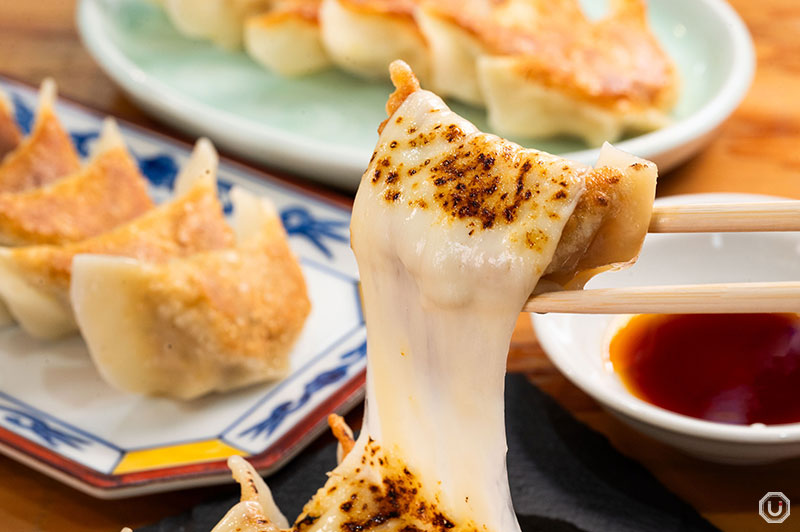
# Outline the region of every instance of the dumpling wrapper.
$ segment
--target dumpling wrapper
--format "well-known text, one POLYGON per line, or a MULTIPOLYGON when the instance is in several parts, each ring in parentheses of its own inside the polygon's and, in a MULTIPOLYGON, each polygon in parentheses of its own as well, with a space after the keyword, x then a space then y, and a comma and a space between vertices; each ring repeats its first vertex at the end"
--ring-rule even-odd
POLYGON ((264 66, 284 76, 299 76, 322 70, 332 64, 322 43, 319 19, 319 8, 322 0, 285 0, 280 2, 270 11, 249 17, 245 22, 244 45, 247 52, 252 58, 264 66))
POLYGON ((249 16, 270 9, 276 0, 160 0, 169 18, 178 31, 189 37, 207 39, 224 48, 235 49, 241 47, 244 20, 249 16))
POLYGON ((147 184, 136 163, 127 150, 115 122, 108 117, 104 122, 101 135, 94 147, 94 153, 87 165, 76 172, 44 187, 16 193, 0 193, 0 245, 55 244, 81 240, 98 234, 138 216, 152 208, 153 204, 147 192, 147 184))
MULTIPOLYGON (((189 161, 176 181, 176 198, 170 202, 151 210, 132 221, 95 237, 75 243, 0 249, 0 298, 8 307, 12 315, 24 330, 33 336, 47 339, 59 337, 77 330, 69 298, 72 261, 77 254, 94 253, 132 257, 146 262, 158 263, 204 251, 228 247, 233 244, 233 234, 226 222, 217 196, 216 179, 217 156, 209 140, 200 139, 189 161)), ((105 298, 114 298, 113 292, 105 298)))
POLYGON ((593 169, 585 174, 586 189, 565 227, 554 256, 536 290, 545 291, 550 283, 554 283, 556 289, 581 289, 593 276, 606 271, 624 268, 633 264, 637 259, 649 227, 657 179, 657 168, 653 163, 619 150, 606 143, 601 149, 597 163, 593 169))
POLYGON ((403 59, 412 66, 422 80, 427 78, 430 67, 428 46, 414 18, 414 13, 419 0, 323 0, 320 15, 323 42, 333 62, 344 70, 369 78, 385 78, 389 64, 396 59, 403 59))
POLYGON ((14 114, 14 107, 12 103, 5 92, 0 87, 0 160, 1 162, 5 155, 17 147, 22 139, 22 134, 17 125, 14 114))
MULTIPOLYGON (((54 81, 48 78, 43 81, 40 90, 36 118, 30 135, 19 142, 13 150, 7 153, 0 163, 0 193, 17 192, 43 186, 79 170, 80 160, 69 135, 64 129, 54 111, 56 96, 56 86, 54 81)), ((16 136, 11 125, 7 124, 7 119, 0 118, 0 156, 2 156, 3 144, 16 136)), ((1 107, 5 106, 10 111, 10 104, 6 102, 1 107)))
POLYGON ((504 135, 539 137, 566 134, 580 137, 592 146, 615 140, 626 131, 651 131, 668 123, 668 111, 675 103, 679 83, 676 69, 649 29, 643 0, 617 0, 611 3, 611 14, 597 21, 588 20, 576 0, 553 3, 546 0, 509 0, 493 3, 476 0, 439 0, 425 3, 418 15, 420 25, 431 45, 434 77, 433 84, 437 91, 476 104, 485 103, 491 127, 504 135))
POLYGON ((258 473, 245 459, 239 456, 231 456, 227 462, 234 479, 241 487, 241 501, 231 508, 211 532, 243 532, 253 530, 261 532, 274 532, 288 528, 288 522, 275 503, 270 490, 258 473))
POLYGON ((670 123, 669 112, 677 100, 679 81, 676 68, 648 27, 645 6, 642 0, 618 0, 612 3, 613 13, 598 22, 581 24, 578 28, 567 20, 562 34, 577 36, 554 45, 544 39, 532 51, 508 57, 486 56, 479 58, 477 71, 487 108, 490 127, 507 135, 534 137, 546 137, 559 134, 567 134, 579 137, 592 147, 618 139, 626 132, 641 132, 655 130, 670 123), (540 47, 552 51, 538 54, 534 51, 540 47))
MULTIPOLYGON (((603 166, 593 169, 483 133, 451 111, 437 95, 421 89, 406 64, 392 64, 392 78, 397 88, 386 107, 390 118, 382 125, 377 147, 356 195, 351 225, 351 239, 360 272, 367 330, 367 377, 365 422, 359 438, 290 528, 296 532, 326 532, 367 529, 378 523, 385 530, 519 532, 506 477, 503 390, 509 340, 522 306, 549 267, 573 216, 580 216, 595 229, 585 233, 575 228, 569 242, 578 242, 610 226, 597 223, 591 202, 628 180, 642 177, 624 173, 633 163, 649 169, 651 181, 655 182, 654 166, 607 147, 603 166), (590 203, 577 212, 582 199, 591 192, 590 203)), ((240 532, 260 530, 240 520, 240 532)), ((625 201, 624 195, 607 195, 607 201, 625 201)), ((258 525, 272 531, 275 524, 258 525)), ((215 532, 235 530, 218 526, 215 532)))
POLYGON ((230 192, 234 205, 234 228, 237 238, 236 248, 205 252, 158 265, 132 259, 99 255, 77 255, 73 262, 71 298, 77 321, 98 371, 112 386, 131 392, 189 399, 214 391, 223 391, 285 376, 289 369, 289 352, 300 332, 310 309, 304 278, 276 211, 269 202, 235 188, 230 192))

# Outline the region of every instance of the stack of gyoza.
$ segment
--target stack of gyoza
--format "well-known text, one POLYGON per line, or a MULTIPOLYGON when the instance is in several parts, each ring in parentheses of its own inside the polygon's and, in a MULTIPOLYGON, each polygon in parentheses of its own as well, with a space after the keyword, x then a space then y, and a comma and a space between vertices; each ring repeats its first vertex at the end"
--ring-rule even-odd
POLYGON ((186 398, 283 376, 289 371, 288 353, 310 310, 304 280, 275 210, 269 202, 238 189, 231 191, 235 209, 232 227, 225 220, 216 189, 217 154, 209 141, 201 139, 176 181, 173 199, 156 207, 149 196, 146 182, 112 119, 107 118, 89 160, 82 166, 71 140, 54 113, 55 85, 48 80, 43 85, 36 119, 29 137, 21 137, 6 97, 0 99, 0 244, 0 293, 2 322, 16 321, 29 335, 50 340, 80 330, 101 375, 110 383, 125 390, 186 398))
POLYGON ((391 61, 402 58, 412 66, 422 81, 440 95, 487 107, 490 124, 499 134, 540 138, 564 133, 582 138, 591 146, 615 140, 627 131, 647 131, 663 126, 676 99, 678 80, 675 67, 648 27, 644 0, 612 0, 608 16, 592 21, 582 12, 578 0, 551 1, 547 0, 161 0, 174 25, 186 35, 209 39, 228 47, 243 46, 256 61, 285 76, 298 76, 334 65, 362 77, 383 78, 391 61))

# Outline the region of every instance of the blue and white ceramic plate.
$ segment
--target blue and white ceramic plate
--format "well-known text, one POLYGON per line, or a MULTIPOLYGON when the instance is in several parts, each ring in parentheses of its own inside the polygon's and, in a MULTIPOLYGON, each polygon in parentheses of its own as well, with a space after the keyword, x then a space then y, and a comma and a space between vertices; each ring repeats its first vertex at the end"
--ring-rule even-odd
MULTIPOLYGON (((99 377, 79 336, 53 342, 34 340, 16 327, 0 330, 0 451, 70 485, 98 497, 111 498, 224 482, 230 478, 224 459, 231 454, 245 455, 265 474, 281 466, 324 428, 327 413, 346 410, 361 398, 365 367, 365 331, 358 292, 356 264, 349 247, 349 210, 239 165, 222 161, 219 173, 219 191, 224 203, 233 184, 269 197, 279 209, 293 249, 301 260, 313 308, 291 357, 291 375, 283 381, 185 402, 116 392, 99 377)), ((191 147, 123 122, 120 129, 150 182, 155 199, 168 197, 176 174, 189 155, 191 147)), ((84 155, 97 135, 103 116, 73 104, 60 102, 56 111, 84 155)), ((0 84, 11 96, 21 128, 30 128, 37 94, 34 89, 0 78, 0 84)))

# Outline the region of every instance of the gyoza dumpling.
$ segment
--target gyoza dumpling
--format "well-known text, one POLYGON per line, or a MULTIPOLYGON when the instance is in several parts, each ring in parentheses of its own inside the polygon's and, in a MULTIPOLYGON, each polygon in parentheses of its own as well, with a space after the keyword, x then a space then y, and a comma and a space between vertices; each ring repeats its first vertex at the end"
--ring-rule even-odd
POLYGON ((0 160, 1 162, 5 155, 17 147, 22 138, 22 135, 16 123, 14 115, 14 108, 12 103, 5 92, 0 87, 0 160))
POLYGON ((232 195, 237 247, 202 253, 160 264, 102 255, 79 255, 73 261, 71 297, 77 321, 98 371, 111 385, 127 391, 188 399, 213 391, 222 391, 285 376, 289 368, 289 351, 301 330, 310 307, 303 276, 296 258, 288 246, 287 237, 275 210, 267 201, 234 188, 232 195))
POLYGON ((267 11, 273 4, 275 0, 162 0, 163 5, 171 21, 180 32, 189 37, 208 39, 221 46, 228 48, 236 48, 241 47, 244 18, 262 11, 267 11))
POLYGON ((288 529, 288 522, 275 503, 269 488, 255 469, 242 457, 233 455, 227 461, 233 477, 240 486, 241 490, 240 502, 234 506, 211 532, 278 532, 279 529, 288 529))
POLYGON ((416 19, 419 27, 426 39, 430 52, 430 85, 434 91, 444 97, 452 97, 471 104, 483 105, 484 101, 478 82, 476 67, 478 57, 489 52, 488 46, 482 42, 478 35, 479 25, 486 22, 491 9, 489 1, 473 0, 443 0, 439 1, 422 1, 416 13, 416 19), (471 11, 476 15, 461 18, 462 10, 465 15, 471 11))
MULTIPOLYGON (((63 128, 54 111, 56 95, 56 86, 53 80, 48 78, 41 84, 36 118, 30 135, 19 142, 15 149, 7 153, 0 164, 0 193, 16 192, 42 186, 77 171, 80 167, 80 160, 69 135, 63 128)), ((0 127, 0 144, 2 144, 3 129, 9 130, 10 126, 0 127)), ((15 135, 11 132, 11 139, 15 135)))
POLYGON ((321 0, 282 0, 270 11, 251 16, 245 22, 244 44, 247 52, 253 59, 270 69, 284 76, 299 76, 323 69, 329 66, 331 62, 323 46, 320 33, 319 12, 321 0))
POLYGON ((556 283, 558 288, 579 289, 594 276, 605 271, 627 267, 635 262, 641 249, 651 218, 657 178, 657 168, 652 162, 644 160, 605 144, 602 148, 594 169, 585 173, 586 188, 565 227, 553 258, 537 288, 543 291, 549 282, 556 283))
MULTIPOLYGON (((333 532, 372 529, 421 532, 458 531, 520 532, 507 483, 503 392, 508 346, 519 312, 552 261, 568 231, 573 231, 567 242, 590 250, 598 235, 612 245, 611 261, 641 244, 642 234, 624 229, 620 232, 602 221, 608 209, 638 227, 653 196, 655 166, 608 147, 595 169, 479 132, 476 127, 451 111, 437 95, 421 89, 407 65, 393 63, 391 77, 397 88, 387 104, 388 119, 381 127, 376 150, 357 191, 351 223, 351 241, 360 272, 367 333, 367 371, 365 421, 357 441, 337 435, 349 450, 291 527, 291 532, 333 532), (608 241, 615 238, 632 240, 624 245, 608 241), (650 180, 649 199, 644 184, 634 182, 650 180), (573 218, 578 227, 567 229, 573 218)), ((270 516, 269 502, 263 505, 250 496, 234 507, 214 532, 278 531, 279 521, 270 516)), ((237 458, 231 467, 243 467, 237 458)))
POLYGON ((428 46, 413 17, 419 0, 323 0, 320 14, 323 42, 332 60, 343 69, 363 76, 374 78, 385 78, 389 64, 396 59, 403 59, 412 66, 421 79, 426 79, 430 67, 428 46))
POLYGON ((102 133, 94 147, 93 154, 86 166, 67 176, 43 187, 16 193, 0 193, 0 245, 22 245, 38 243, 54 244, 81 240, 101 233, 115 226, 130 220, 152 208, 153 204, 147 192, 147 184, 136 163, 127 150, 114 120, 109 118, 104 121, 102 133))
POLYGON ((176 182, 176 198, 115 229, 89 239, 59 246, 35 246, 0 249, 0 297, 6 304, 14 317, 26 332, 39 338, 54 338, 77 330, 68 298, 73 257, 83 253, 98 253, 131 257, 147 262, 160 263, 173 258, 230 246, 233 242, 233 235, 225 220, 217 197, 216 180, 217 155, 208 140, 199 141, 191 158, 176 182))
MULTIPOLYGON (((233 455, 226 461, 233 477, 240 487, 240 502, 233 506, 210 532, 278 532, 282 530, 300 530, 313 527, 315 519, 311 519, 301 525, 290 528, 287 519, 276 505, 270 489, 252 465, 240 456, 233 455)), ((327 419, 334 435, 339 441, 337 448, 337 463, 341 463, 343 459, 352 449, 354 445, 352 430, 347 426, 343 418, 333 413, 327 419)), ((355 510, 354 517, 359 512, 355 510)))
POLYGON ((643 0, 618 0, 612 4, 615 10, 603 20, 576 25, 565 20, 563 31, 553 36, 537 31, 537 40, 521 53, 507 57, 483 56, 478 60, 478 74, 488 113, 489 123, 494 129, 507 135, 538 137, 567 134, 583 138, 588 145, 595 146, 618 139, 627 131, 644 132, 664 127, 670 120, 668 114, 676 100, 679 80, 675 66, 660 46, 648 27, 643 0))
MULTIPOLYGON (((563 189, 553 195, 568 197, 567 185, 577 180, 572 196, 576 201, 568 217, 554 254, 545 271, 544 280, 573 288, 582 286, 591 276, 611 268, 629 265, 638 255, 649 225, 655 193, 657 170, 654 164, 616 149, 606 143, 594 168, 532 149, 525 150, 496 136, 478 132, 475 126, 451 112, 435 94, 422 90, 408 67, 397 63, 392 70, 397 89, 386 106, 390 116, 381 129, 391 128, 394 133, 388 136, 390 145, 379 144, 370 167, 374 181, 386 188, 386 193, 411 201, 427 192, 424 184, 400 191, 396 182, 405 173, 411 173, 416 181, 436 172, 443 173, 430 181, 440 189, 452 214, 475 212, 484 219, 479 224, 488 226, 516 217, 530 198, 544 193, 534 191, 526 197, 518 197, 524 190, 519 186, 501 193, 499 185, 485 180, 493 176, 519 175, 520 169, 552 172, 552 176, 563 189), (501 203, 480 214, 485 207, 476 207, 477 196, 468 195, 491 190, 490 198, 501 203), (456 176, 483 168, 484 172, 479 174, 474 182, 475 191, 456 176), (389 155, 383 160, 377 158, 382 149, 389 155), (395 112, 402 106, 410 111, 405 113, 395 112), (507 153, 514 153, 515 160, 509 159, 507 153)), ((550 217, 557 224, 563 223, 563 215, 550 217)))
MULTIPOLYGON (((22 137, 21 133, 18 128, 14 116, 14 112, 13 105, 4 91, 0 88, 0 160, 1 162, 5 154, 13 150, 19 143, 22 137)), ((10 324, 13 320, 5 305, 0 301, 0 327, 10 324)))
POLYGON ((439 0, 427 2, 419 13, 419 23, 431 45, 433 61, 433 85, 438 92, 473 103, 485 103, 494 130, 507 135, 537 137, 565 134, 579 136, 592 146, 618 138, 625 130, 651 130, 668 122, 667 113, 675 102, 678 81, 675 67, 649 30, 643 0, 618 0, 612 3, 611 15, 593 22, 584 15, 577 0, 553 3, 546 0, 505 0, 501 2, 439 0))

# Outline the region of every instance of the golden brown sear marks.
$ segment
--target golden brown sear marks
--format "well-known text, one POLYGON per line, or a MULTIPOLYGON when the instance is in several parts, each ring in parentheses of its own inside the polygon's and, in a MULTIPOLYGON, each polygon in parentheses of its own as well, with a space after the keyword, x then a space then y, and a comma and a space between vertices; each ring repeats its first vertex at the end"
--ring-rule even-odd
POLYGON ((491 54, 513 56, 522 59, 516 66, 522 76, 547 87, 554 88, 578 100, 621 110, 635 110, 651 107, 665 109, 673 104, 677 95, 677 70, 648 27, 644 0, 616 0, 609 15, 597 21, 588 20, 576 0, 564 0, 557 2, 546 0, 495 0, 491 2, 454 0, 437 0, 426 4, 426 9, 452 22, 478 39, 491 54))
MULTIPOLYGON (((63 128, 55 114, 46 108, 37 119, 34 129, 28 137, 20 142, 13 151, 9 152, 0 164, 0 192, 18 192, 43 186, 80 169, 80 160, 69 136, 63 128)), ((2 153, 3 136, 8 134, 3 132, 8 126, 0 127, 0 153, 2 153)))
MULTIPOLYGON (((405 149, 443 141, 451 148, 423 161, 418 167, 403 168, 402 164, 394 166, 391 154, 379 159, 372 175, 372 184, 387 186, 383 198, 391 204, 401 199, 402 182, 424 170, 427 172, 426 178, 434 187, 433 201, 452 218, 470 220, 476 223, 473 227, 488 229, 498 224, 513 224, 522 206, 529 202, 546 201, 563 201, 569 198, 567 181, 561 180, 561 187, 549 198, 539 198, 540 187, 530 174, 547 174, 546 164, 535 157, 534 152, 511 150, 506 144, 498 143, 496 138, 481 134, 468 136, 455 124, 434 126, 428 133, 420 132, 415 137, 409 127, 410 139, 392 140, 388 145, 390 149, 405 149)), ((427 209, 428 203, 424 200, 409 202, 413 206, 427 209)))
POLYGON ((248 20, 248 24, 253 24, 264 27, 281 23, 292 20, 301 19, 313 23, 318 23, 319 19, 319 9, 321 4, 321 0, 282 0, 268 10, 261 13, 252 15, 248 20))
POLYGON ((353 448, 355 444, 351 431, 343 418, 336 414, 330 414, 328 417, 328 424, 334 436, 338 441, 342 448, 342 459, 348 455, 353 448))
MULTIPOLYGON (((370 439, 362 455, 362 463, 371 468, 378 468, 382 473, 380 482, 376 483, 365 479, 360 473, 360 468, 355 468, 355 477, 331 478, 320 493, 331 494, 335 491, 341 499, 337 509, 342 515, 339 530, 343 532, 364 532, 378 528, 410 532, 477 532, 478 527, 471 523, 459 523, 441 511, 438 497, 429 497, 415 474, 397 460, 388 456, 374 440, 370 439), (336 485, 336 490, 331 490, 336 485)), ((328 508, 316 496, 305 508, 294 524, 292 530, 302 532, 312 527, 328 508)))
MULTIPOLYGON (((408 64, 403 61, 398 60, 393 62, 390 66, 390 77, 395 89, 388 99, 386 106, 387 116, 392 117, 397 109, 399 108, 409 95, 420 89, 420 85, 418 80, 408 64)), ((382 132, 388 120, 388 118, 379 125, 378 132, 382 132)))
POLYGON ((246 361, 249 359, 271 367, 273 377, 285 374, 289 361, 285 354, 296 339, 310 310, 310 303, 302 271, 290 249, 282 228, 276 227, 274 231, 229 250, 217 250, 191 255, 187 258, 158 266, 162 276, 151 285, 147 297, 149 308, 155 309, 155 322, 162 325, 160 338, 167 344, 182 346, 184 354, 206 360, 219 359, 219 370, 234 382, 253 382, 253 371, 246 361))
POLYGON ((104 153, 83 170, 48 186, 14 194, 0 194, 0 240, 7 245, 39 243, 44 244, 57 244, 81 240, 104 232, 122 223, 133 219, 152 208, 153 204, 148 194, 146 182, 135 162, 125 150, 121 148, 104 153))
POLYGON ((22 135, 17 125, 13 115, 13 110, 10 103, 7 99, 4 94, 0 94, 0 161, 2 161, 6 154, 15 149, 22 140, 22 135))
POLYGON ((20 269, 40 278, 43 283, 52 284, 61 289, 66 297, 71 277, 72 262, 75 255, 86 253, 130 257, 150 263, 162 263, 175 258, 188 256, 205 251, 234 246, 234 235, 226 221, 213 187, 196 186, 181 198, 152 210, 132 222, 86 240, 57 246, 34 246, 18 248, 11 251, 20 269))
POLYGON ((398 85, 395 102, 386 109, 394 112, 386 122, 390 128, 381 140, 364 178, 376 188, 374 193, 388 205, 403 206, 413 210, 434 210, 444 215, 444 220, 459 221, 470 237, 482 231, 513 225, 508 239, 534 252, 541 253, 553 245, 553 239, 544 231, 537 230, 537 224, 559 224, 568 217, 584 188, 584 179, 593 169, 535 150, 530 150, 495 136, 479 132, 470 124, 447 113, 430 115, 429 110, 447 109, 435 100, 424 104, 419 100, 412 100, 408 109, 400 107, 417 85, 405 63, 397 62, 393 65, 394 79, 398 85), (422 118, 415 114, 418 105, 431 105, 422 118))
POLYGON ((350 9, 369 14, 382 14, 395 16, 399 16, 413 20, 413 15, 416 8, 419 4, 421 0, 339 0, 340 3, 350 9))

